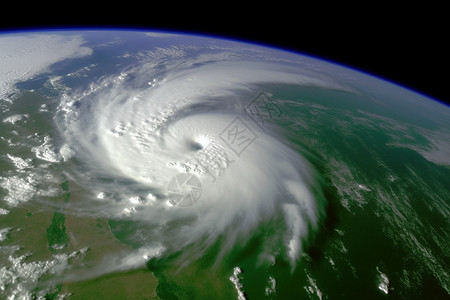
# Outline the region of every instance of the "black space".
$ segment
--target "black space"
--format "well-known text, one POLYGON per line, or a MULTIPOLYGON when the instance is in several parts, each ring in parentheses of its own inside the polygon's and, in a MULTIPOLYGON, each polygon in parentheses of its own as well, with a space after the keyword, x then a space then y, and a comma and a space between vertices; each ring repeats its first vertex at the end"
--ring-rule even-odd
POLYGON ((448 41, 448 20, 445 7, 434 7, 418 4, 414 7, 399 7, 365 4, 358 7, 330 7, 325 3, 318 3, 317 7, 305 6, 305 3, 287 4, 280 3, 260 4, 257 10, 231 4, 206 4, 195 7, 193 3, 178 4, 168 3, 167 7, 161 6, 156 7, 149 3, 119 3, 107 6, 98 6, 93 10, 89 5, 55 6, 45 9, 37 6, 39 13, 28 15, 22 18, 7 18, 0 26, 3 30, 37 29, 58 27, 69 28, 74 26, 78 28, 101 27, 128 28, 165 30, 217 36, 273 46, 313 56, 354 68, 401 85, 443 102, 450 103, 450 93, 447 89, 450 47, 448 41))

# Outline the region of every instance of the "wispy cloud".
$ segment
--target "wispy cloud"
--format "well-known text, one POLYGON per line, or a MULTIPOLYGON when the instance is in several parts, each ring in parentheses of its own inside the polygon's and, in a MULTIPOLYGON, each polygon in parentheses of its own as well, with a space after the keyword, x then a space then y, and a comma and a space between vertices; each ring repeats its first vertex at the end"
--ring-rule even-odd
POLYGON ((93 50, 83 45, 85 41, 79 36, 72 36, 52 34, 36 34, 32 35, 23 35, 19 36, 13 35, 0 35, 0 60, 1 64, 0 73, 0 97, 3 97, 12 91, 15 83, 29 79, 48 70, 51 65, 65 59, 86 56, 92 53, 93 50))
POLYGON ((249 95, 256 96, 258 84, 283 83, 336 88, 337 83, 273 62, 208 60, 197 60, 198 64, 192 65, 196 58, 182 56, 156 63, 150 56, 148 62, 115 77, 105 78, 92 93, 67 97, 61 108, 65 113, 62 126, 67 141, 78 157, 94 168, 80 175, 81 184, 97 192, 79 211, 88 214, 104 214, 107 218, 132 220, 139 223, 139 233, 127 237, 146 246, 146 239, 161 242, 168 252, 189 248, 183 257, 186 262, 196 257, 223 236, 225 252, 239 240, 245 240, 261 222, 275 217, 284 209, 288 231, 285 242, 293 266, 302 250, 301 240, 307 235, 310 223, 314 226, 319 218, 317 205, 322 205, 323 199, 316 199, 312 191, 314 187, 314 170, 298 152, 290 148, 280 139, 263 131, 240 108, 252 101, 249 95), (201 196, 193 210, 170 205, 167 187, 172 178, 180 172, 195 174, 201 182, 201 196), (220 136, 238 115, 252 133, 254 142, 236 156, 220 136), (122 178, 132 185, 112 185, 96 180, 100 176, 122 178), (207 155, 207 144, 218 154, 228 151, 227 155, 207 155), (224 171, 216 168, 224 163, 229 165, 224 171), (73 107, 73 97, 82 105, 73 107), (101 200, 95 196, 102 192, 106 194, 101 200), (225 162, 224 158, 231 158, 235 163, 225 162), (215 179, 208 175, 216 171, 215 179), (136 78, 131 83, 127 78, 136 78), (101 170, 97 176, 95 169, 101 170))

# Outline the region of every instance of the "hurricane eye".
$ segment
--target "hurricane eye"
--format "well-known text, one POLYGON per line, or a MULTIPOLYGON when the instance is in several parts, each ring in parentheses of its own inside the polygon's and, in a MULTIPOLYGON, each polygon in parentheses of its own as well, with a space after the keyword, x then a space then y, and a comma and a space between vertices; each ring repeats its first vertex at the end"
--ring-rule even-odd
POLYGON ((189 141, 189 147, 191 151, 199 151, 203 149, 204 148, 203 145, 195 141, 191 141, 190 143, 189 141))

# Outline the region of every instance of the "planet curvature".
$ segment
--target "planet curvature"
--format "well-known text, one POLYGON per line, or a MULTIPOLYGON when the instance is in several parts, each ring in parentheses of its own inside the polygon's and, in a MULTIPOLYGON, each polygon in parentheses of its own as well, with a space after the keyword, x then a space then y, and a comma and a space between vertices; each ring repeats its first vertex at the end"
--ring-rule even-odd
POLYGON ((0 33, 0 299, 445 299, 450 297, 450 108, 445 104, 379 78, 316 58, 269 47, 214 37, 173 32, 94 30, 28 31, 0 33))

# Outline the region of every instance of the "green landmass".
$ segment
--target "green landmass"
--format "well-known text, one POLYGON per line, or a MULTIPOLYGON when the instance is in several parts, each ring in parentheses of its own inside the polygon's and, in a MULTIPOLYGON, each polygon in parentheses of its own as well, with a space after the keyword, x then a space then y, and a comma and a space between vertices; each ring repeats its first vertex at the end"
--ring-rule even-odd
POLYGON ((68 238, 66 230, 65 221, 65 215, 58 212, 54 212, 51 224, 50 225, 47 229, 47 233, 48 245, 53 253, 55 251, 53 246, 58 245, 63 245, 67 244, 69 239, 68 238))
POLYGON ((78 282, 68 283, 65 290, 62 291, 71 295, 69 299, 74 300, 96 299, 121 300, 142 300, 149 299, 147 300, 166 299, 157 297, 155 288, 157 284, 155 276, 148 269, 140 269, 126 272, 109 274, 92 279, 78 282))
MULTIPOLYGON (((48 244, 50 251, 55 252, 55 245, 66 245, 69 241, 65 224, 65 215, 60 212, 56 211, 53 214, 52 221, 47 230, 47 236, 48 244)), ((63 197, 64 201, 66 202, 70 199, 69 186, 69 181, 67 180, 61 184, 61 188, 66 192, 63 197)))

